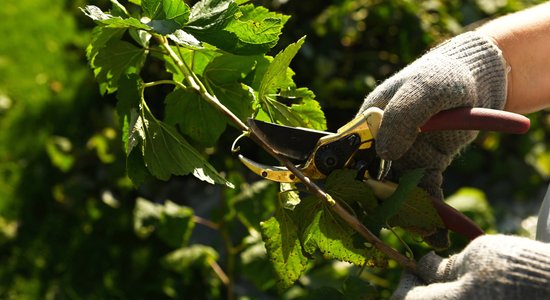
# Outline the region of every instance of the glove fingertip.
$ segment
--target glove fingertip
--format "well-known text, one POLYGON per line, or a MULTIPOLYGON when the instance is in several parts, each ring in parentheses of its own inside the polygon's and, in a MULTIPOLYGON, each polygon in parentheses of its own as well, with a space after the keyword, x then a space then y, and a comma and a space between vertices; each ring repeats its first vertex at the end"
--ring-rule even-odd
POLYGON ((424 286, 426 284, 420 278, 410 272, 404 271, 401 276, 397 289, 393 293, 390 300, 397 300, 404 299, 410 291, 416 287, 420 286, 424 286))

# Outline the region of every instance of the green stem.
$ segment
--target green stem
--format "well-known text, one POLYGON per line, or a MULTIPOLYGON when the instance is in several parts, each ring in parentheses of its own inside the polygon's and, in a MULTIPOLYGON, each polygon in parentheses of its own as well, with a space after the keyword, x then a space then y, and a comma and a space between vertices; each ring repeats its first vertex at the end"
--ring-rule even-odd
POLYGON ((328 204, 332 211, 338 215, 345 222, 376 248, 383 253, 413 273, 417 273, 417 267, 415 261, 406 257, 383 242, 367 228, 354 216, 345 209, 328 194, 306 176, 289 160, 275 152, 263 138, 251 132, 251 138, 272 156, 278 160, 302 182, 312 194, 328 204))
POLYGON ((143 89, 159 85, 175 85, 183 89, 184 89, 188 88, 182 83, 171 80, 159 80, 157 81, 145 83, 142 86, 143 89))
MULTIPOLYGON (((407 258, 384 243, 367 229, 358 219, 351 214, 338 203, 333 200, 331 196, 324 191, 307 177, 289 160, 275 152, 268 142, 264 140, 253 132, 249 130, 248 126, 244 123, 217 99, 214 95, 210 94, 199 79, 186 64, 174 51, 165 37, 159 35, 155 35, 156 38, 183 74, 190 87, 196 92, 206 101, 222 112, 225 115, 241 130, 245 132, 249 132, 252 139, 272 156, 277 159, 301 181, 308 189, 312 193, 323 201, 327 203, 334 213, 340 216, 345 222, 362 236, 375 247, 382 252, 399 263, 399 264, 413 272, 416 273, 416 262, 407 258)), ((228 255, 228 273, 230 284, 228 288, 230 292, 228 297, 232 297, 232 263, 232 255, 228 255)), ((228 251, 232 246, 229 240, 228 251)))

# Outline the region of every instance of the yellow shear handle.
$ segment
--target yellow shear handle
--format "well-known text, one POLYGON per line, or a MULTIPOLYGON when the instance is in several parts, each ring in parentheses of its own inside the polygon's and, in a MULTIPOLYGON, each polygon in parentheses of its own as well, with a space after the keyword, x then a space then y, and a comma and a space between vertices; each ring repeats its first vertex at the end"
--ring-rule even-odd
POLYGON ((341 136, 342 135, 346 135, 350 133, 357 133, 359 136, 361 141, 370 141, 362 143, 359 149, 362 150, 372 147, 372 140, 376 138, 380 125, 383 115, 383 111, 379 108, 375 107, 371 107, 366 110, 359 115, 354 119, 345 125, 338 129, 337 134, 341 136))

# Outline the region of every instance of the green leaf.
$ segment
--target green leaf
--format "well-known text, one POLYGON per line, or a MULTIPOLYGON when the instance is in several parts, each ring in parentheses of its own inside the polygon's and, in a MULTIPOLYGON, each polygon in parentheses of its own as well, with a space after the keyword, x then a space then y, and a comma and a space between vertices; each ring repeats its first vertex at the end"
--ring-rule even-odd
POLYGON ((300 203, 300 196, 295 184, 289 183, 281 183, 280 186, 280 191, 278 195, 279 197, 279 201, 285 209, 292 210, 300 203))
POLYGON ((125 153, 128 155, 132 150, 144 136, 144 132, 140 132, 139 130, 142 126, 136 126, 136 122, 141 121, 137 119, 139 115, 138 113, 141 96, 140 91, 141 86, 143 83, 140 77, 136 74, 131 74, 121 77, 119 84, 119 88, 116 95, 117 100, 117 111, 120 127, 122 130, 122 139, 124 146, 125 153))
POLYGON ((193 229, 194 227, 193 215, 194 213, 192 209, 188 207, 180 206, 175 203, 170 201, 165 201, 163 209, 161 223, 157 229, 157 233, 160 239, 167 243, 170 247, 178 247, 187 245, 193 229))
POLYGON ((120 40, 124 33, 126 29, 116 28, 110 28, 102 26, 96 26, 92 32, 92 36, 90 44, 87 46, 86 51, 87 59, 91 62, 99 52, 103 48, 104 48, 109 41, 114 40, 120 40))
POLYGON ((430 198, 431 196, 424 190, 420 188, 415 188, 410 194, 397 213, 388 220, 389 226, 397 226, 422 235, 429 233, 433 233, 437 228, 445 228, 445 227, 439 215, 433 206, 430 198))
POLYGON ((130 179, 135 187, 139 187, 145 180, 151 176, 146 167, 143 158, 141 151, 132 151, 127 155, 126 160, 126 169, 127 175, 130 179))
MULTIPOLYGON (((174 51, 186 65, 190 67, 191 71, 201 77, 206 67, 213 59, 222 54, 211 49, 206 48, 196 49, 192 49, 172 47, 174 51)), ((185 78, 183 73, 169 56, 165 54, 158 54, 163 52, 159 49, 159 51, 154 51, 152 55, 165 62, 164 63, 168 72, 171 73, 174 81, 183 82, 185 78)))
POLYGON ((242 120, 246 120, 247 118, 252 116, 252 104, 254 100, 254 94, 251 88, 242 83, 244 79, 253 69, 256 63, 257 56, 240 56, 228 54, 223 55, 215 57, 205 68, 203 76, 208 86, 220 101, 225 106, 242 120))
POLYGON ((399 180, 399 184, 395 192, 387 199, 380 205, 379 211, 383 212, 386 218, 388 219, 392 217, 399 211, 415 189, 417 189, 417 186, 421 179, 424 173, 424 169, 416 169, 407 172, 403 174, 399 180))
POLYGON ((329 299, 334 300, 345 300, 344 296, 341 291, 334 287, 328 286, 320 286, 322 287, 315 288, 310 291, 304 298, 299 299, 306 300, 329 299))
POLYGON ((283 27, 289 17, 278 13, 269 11, 267 8, 260 6, 249 5, 240 6, 240 13, 243 15, 234 22, 230 23, 226 30, 234 33, 238 36, 240 41, 247 44, 256 45, 268 45, 270 49, 277 43, 283 27))
POLYGON ((103 48, 99 49, 97 53, 90 63, 94 71, 96 78, 99 82, 102 93, 106 92, 111 93, 115 91, 118 87, 118 82, 121 76, 125 74, 138 74, 145 60, 147 53, 145 49, 137 47, 128 42, 117 40, 110 40, 103 48))
POLYGON ((343 299, 350 300, 373 300, 381 298, 374 285, 356 276, 351 276, 346 279, 342 288, 343 295, 343 299))
POLYGON ((225 130, 226 126, 226 119, 220 112, 194 92, 183 90, 178 88, 165 97, 166 106, 165 111, 165 122, 171 125, 178 124, 182 133, 205 146, 213 146, 225 130))
POLYGON ((145 138, 145 133, 142 121, 139 114, 140 96, 140 88, 143 83, 140 77, 136 74, 129 74, 122 77, 119 82, 119 87, 116 94, 117 102, 117 112, 122 139, 126 156, 126 168, 127 174, 135 186, 139 186, 149 175, 144 163, 141 151, 131 151, 136 147, 140 145, 145 138))
POLYGON ((184 247, 171 252, 162 258, 162 265, 168 269, 180 273, 189 272, 189 268, 194 267, 204 270, 211 270, 211 263, 216 261, 219 256, 215 249, 208 246, 195 244, 188 247, 184 247))
POLYGON ((339 201, 348 203, 350 205, 358 202, 367 213, 373 210, 378 205, 377 200, 372 191, 366 184, 361 181, 356 179, 357 171, 348 169, 341 169, 333 172, 326 178, 325 188, 328 193, 335 199, 339 201))
POLYGON ((326 130, 326 120, 319 104, 314 98, 313 92, 305 88, 296 89, 292 80, 293 73, 289 68, 290 63, 300 48, 303 43, 305 38, 301 38, 298 42, 292 44, 276 55, 267 68, 264 73, 258 89, 258 102, 256 105, 262 108, 257 118, 267 121, 276 122, 290 126, 311 128, 319 130, 326 130), (288 105, 278 100, 279 97, 293 102, 288 105))
POLYGON ((274 271, 273 266, 267 258, 265 246, 261 238, 256 235, 251 235, 244 239, 248 247, 241 252, 240 253, 240 260, 241 264, 239 264, 240 275, 250 283, 251 283, 261 291, 266 291, 273 288, 277 283, 277 277, 274 271))
POLYGON ((276 211, 273 217, 266 221, 261 223, 261 227, 262 239, 264 240, 268 256, 273 265, 278 278, 278 285, 280 289, 285 289, 293 285, 296 280, 304 273, 307 265, 307 259, 302 252, 302 248, 300 242, 298 228, 289 214, 289 211, 279 207, 276 211))
POLYGON ((260 100, 263 100, 269 97, 269 95, 280 89, 285 90, 292 85, 291 75, 288 75, 290 63, 297 53, 305 41, 305 37, 303 37, 295 43, 290 44, 283 50, 277 54, 269 65, 263 77, 258 90, 260 100))
POLYGON ((141 0, 141 6, 145 15, 152 20, 147 24, 157 32, 165 35, 172 33, 178 29, 181 29, 187 22, 189 20, 190 10, 186 3, 182 0, 141 0))
POLYGON ((191 173, 197 178, 201 180, 212 184, 216 183, 225 185, 232 188, 234 186, 222 177, 178 132, 171 126, 156 119, 147 108, 143 112, 142 122, 144 127, 145 137, 143 151, 145 164, 152 175, 162 180, 168 180, 173 175, 186 175, 191 173))
POLYGON ((129 18, 124 18, 105 13, 99 8, 95 6, 91 5, 87 5, 82 11, 90 18, 98 23, 103 25, 102 27, 110 28, 127 29, 131 28, 145 30, 151 30, 151 27, 150 27, 136 19, 131 17, 129 18))
POLYGON ((247 5, 239 7, 240 11, 235 10, 236 4, 222 4, 221 1, 205 1, 211 6, 216 8, 210 13, 204 13, 204 8, 201 9, 199 14, 202 18, 194 19, 193 13, 186 29, 199 39, 230 53, 243 55, 264 54, 277 44, 283 26, 289 17, 272 12, 263 7, 255 7, 252 5, 247 5), (220 14, 218 8, 224 5, 228 5, 228 13, 220 14), (216 21, 207 22, 212 19, 216 21))
POLYGON ((173 32, 175 33, 169 35, 168 37, 173 41, 178 44, 189 48, 198 48, 200 49, 202 47, 200 41, 198 40, 192 35, 180 29, 177 30, 173 32))
POLYGON ((383 227, 388 226, 398 226, 414 232, 422 233, 431 232, 437 228, 444 228, 442 221, 432 204, 429 194, 422 189, 417 187, 423 175, 423 169, 416 169, 405 173, 401 177, 396 191, 387 199, 383 200, 380 206, 367 216, 366 222, 372 231, 378 231, 383 227))
POLYGON ((175 248, 183 246, 187 244, 194 228, 193 216, 194 212, 191 208, 180 206, 168 200, 163 204, 154 203, 142 198, 137 198, 134 210, 134 230, 139 237, 146 238, 154 233, 169 246, 175 248))
POLYGON ((251 231, 255 230, 260 233, 260 223, 273 215, 277 205, 276 201, 273 201, 277 194, 276 184, 270 181, 264 180, 266 181, 258 181, 250 184, 243 182, 235 185, 239 186, 239 193, 235 195, 229 195, 227 194, 235 190, 227 190, 225 198, 228 204, 236 213, 240 221, 251 231))
POLYGON ((302 202, 295 210, 302 221, 304 226, 302 238, 303 248, 307 253, 312 254, 319 250, 326 259, 335 259, 348 262, 356 265, 383 266, 387 263, 383 254, 373 247, 363 244, 357 243, 357 233, 338 216, 334 214, 326 204, 322 203, 315 197, 306 197, 302 202))
POLYGON ((195 30, 208 31, 213 31, 222 29, 234 19, 236 14, 239 10, 237 4, 232 1, 222 0, 203 0, 198 2, 192 7, 187 27, 192 28, 195 30))

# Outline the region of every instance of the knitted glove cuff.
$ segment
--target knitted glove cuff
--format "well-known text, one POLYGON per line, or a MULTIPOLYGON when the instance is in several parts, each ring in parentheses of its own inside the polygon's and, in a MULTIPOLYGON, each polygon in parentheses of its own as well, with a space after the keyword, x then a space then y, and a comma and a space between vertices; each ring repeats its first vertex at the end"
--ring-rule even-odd
POLYGON ((507 77, 508 67, 501 51, 491 39, 475 31, 470 31, 457 36, 441 44, 434 49, 434 54, 445 56, 453 59, 465 65, 470 71, 476 83, 476 90, 478 97, 478 101, 477 106, 496 109, 503 109, 506 101, 507 91, 507 77))

